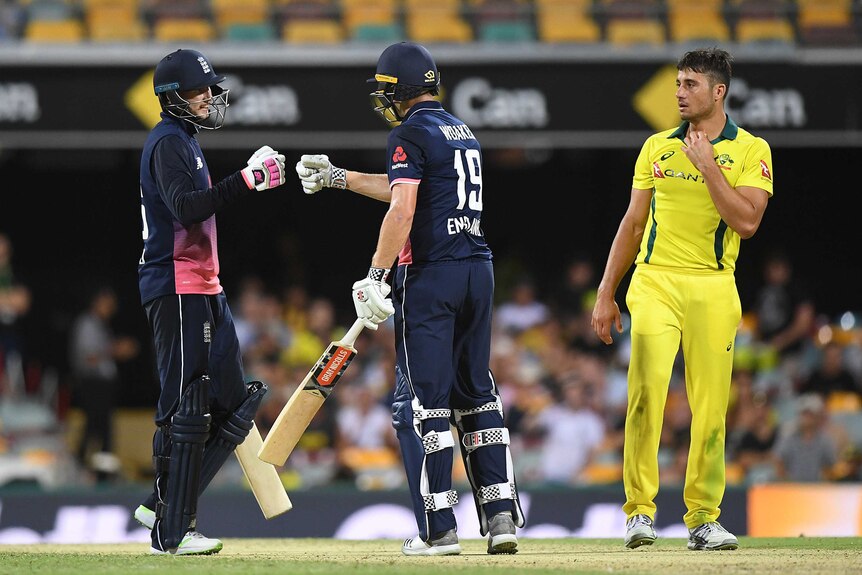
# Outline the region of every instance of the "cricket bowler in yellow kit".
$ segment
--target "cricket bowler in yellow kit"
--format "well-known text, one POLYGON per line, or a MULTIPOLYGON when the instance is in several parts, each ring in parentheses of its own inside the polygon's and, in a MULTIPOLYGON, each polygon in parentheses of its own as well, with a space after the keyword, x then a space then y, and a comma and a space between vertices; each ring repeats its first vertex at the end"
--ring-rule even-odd
POLYGON ((683 495, 687 509, 684 520, 689 530, 688 549, 696 550, 737 549, 739 540, 717 522, 725 486, 725 428, 736 332, 742 311, 733 273, 742 240, 754 236, 773 191, 771 152, 767 142, 738 127, 723 110, 731 76, 731 56, 724 50, 714 48, 689 51, 679 60, 676 97, 682 122, 678 127, 652 135, 644 143, 636 163, 630 202, 612 244, 592 315, 592 327, 606 344, 612 343, 611 326, 622 332, 621 317, 614 293, 634 261, 635 267, 625 299, 632 321, 623 471, 627 519, 626 546, 630 548, 652 544, 657 537, 653 526, 659 482, 658 452, 666 398, 674 362, 681 345, 684 360, 686 392, 692 413, 691 438, 683 495))

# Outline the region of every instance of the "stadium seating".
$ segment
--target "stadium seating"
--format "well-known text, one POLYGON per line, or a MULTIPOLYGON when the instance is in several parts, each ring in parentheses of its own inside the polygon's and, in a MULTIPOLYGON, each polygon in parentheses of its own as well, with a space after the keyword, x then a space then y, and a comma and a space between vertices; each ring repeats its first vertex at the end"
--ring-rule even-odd
POLYGON ((859 43, 859 36, 854 19, 851 0, 798 0, 798 28, 801 41, 807 45, 853 45, 859 43))
POLYGON ((667 0, 668 14, 668 34, 671 41, 679 43, 698 43, 709 42, 716 43, 730 40, 730 29, 722 12, 723 0, 667 0))
POLYGON ((71 18, 65 19, 43 19, 31 20, 27 23, 25 28, 24 37, 27 41, 37 43, 74 43, 83 40, 85 36, 85 30, 83 25, 80 20, 71 18))
POLYGON ((290 43, 338 43, 348 41, 387 43, 403 39, 433 44, 463 42, 578 44, 604 43, 620 47, 718 44, 724 42, 778 46, 862 46, 862 1, 850 0, 23 0, 0 3, 0 38, 37 42, 64 42, 219 41, 282 41, 290 43))
POLYGON ((535 15, 538 38, 542 41, 550 43, 594 43, 601 41, 601 29, 592 15, 592 0, 536 0, 535 7, 535 15))
POLYGON ((320 19, 299 19, 288 21, 283 26, 282 35, 284 42, 295 44, 336 44, 342 42, 345 36, 341 20, 322 18, 320 19))

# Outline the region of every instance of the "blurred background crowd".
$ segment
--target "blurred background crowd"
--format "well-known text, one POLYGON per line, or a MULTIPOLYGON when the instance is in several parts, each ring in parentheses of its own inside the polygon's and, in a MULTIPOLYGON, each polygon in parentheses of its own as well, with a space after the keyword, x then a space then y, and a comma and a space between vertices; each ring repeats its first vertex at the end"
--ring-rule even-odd
MULTIPOLYGON (((27 338, 26 322, 32 304, 28 285, 14 274, 13 244, 6 235, 0 237, 0 485, 35 483, 45 487, 148 481, 151 473, 149 446, 153 429, 151 400, 122 400, 125 373, 152 365, 146 339, 121 333, 115 321, 119 301, 112 285, 95 284, 66 324, 67 363, 49 368, 39 359, 39 337, 27 338)), ((737 338, 726 447, 729 485, 773 481, 862 481, 862 343, 857 316, 850 311, 833 320, 822 314, 788 256, 776 250, 763 258, 759 284, 750 288, 737 338)), ((561 277, 543 283, 525 274, 499 274, 491 367, 502 397, 518 479, 523 485, 579 485, 620 482, 629 348, 627 324, 610 347, 598 341, 590 326, 592 305, 601 270, 601 256, 585 254, 572 258, 561 277)), ((364 490, 401 487, 403 475, 389 409, 394 379, 394 336, 390 319, 375 332, 365 330, 356 344, 359 354, 280 472, 288 489, 299 489, 347 481, 364 490)), ((352 320, 343 304, 315 293, 302 284, 274 285, 255 275, 245 275, 229 293, 249 379, 266 381, 270 389, 255 420, 264 436, 297 385, 330 341, 340 338, 352 320)), ((683 362, 680 355, 670 384, 659 456, 663 485, 683 481, 688 452, 690 413, 687 402, 683 362)), ((215 484, 241 485, 243 476, 235 461, 221 472, 215 484)), ((456 456, 457 480, 466 481, 460 461, 456 456)))

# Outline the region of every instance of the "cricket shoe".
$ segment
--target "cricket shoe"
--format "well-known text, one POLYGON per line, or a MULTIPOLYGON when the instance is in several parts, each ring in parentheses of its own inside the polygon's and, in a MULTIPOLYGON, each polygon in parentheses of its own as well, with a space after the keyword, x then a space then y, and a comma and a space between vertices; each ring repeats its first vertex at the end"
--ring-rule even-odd
POLYGON ((501 512, 492 517, 489 524, 488 554, 513 554, 517 553, 518 540, 515 534, 515 525, 512 517, 511 512, 501 512))
POLYGON ((155 521, 155 512, 143 505, 139 505, 134 514, 134 518, 143 526, 150 530, 153 528, 155 521))
POLYGON ((734 550, 738 548, 738 538, 729 532, 719 522, 707 522, 689 530, 689 537, 687 546, 689 550, 734 550))
POLYGON ((631 517, 626 524, 625 547, 632 549, 645 545, 652 545, 655 541, 657 536, 653 526, 653 520, 645 514, 638 514, 631 517))
POLYGON ((425 556, 448 555, 457 555, 461 553, 462 549, 459 543, 456 529, 453 528, 445 532, 439 537, 428 542, 424 541, 420 536, 413 537, 405 540, 402 546, 402 554, 409 556, 425 556))
POLYGON ((220 540, 212 538, 208 538, 196 531, 188 531, 177 547, 163 551, 151 546, 150 553, 154 555, 208 555, 215 554, 222 550, 223 544, 220 540))

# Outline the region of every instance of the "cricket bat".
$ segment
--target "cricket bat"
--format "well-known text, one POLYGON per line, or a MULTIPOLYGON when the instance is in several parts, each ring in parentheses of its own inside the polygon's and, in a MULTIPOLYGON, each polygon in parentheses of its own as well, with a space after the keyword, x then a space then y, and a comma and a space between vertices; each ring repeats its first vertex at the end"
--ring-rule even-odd
POLYGON ((357 319, 342 339, 332 342, 303 379, 283 408, 266 437, 257 455, 264 462, 279 466, 283 465, 316 414, 357 353, 354 344, 365 325, 362 320, 357 319))
POLYGON ((271 519, 292 509, 292 504, 278 474, 274 466, 259 459, 257 454, 262 444, 262 439, 259 431, 254 424, 247 437, 235 450, 235 454, 250 485, 253 493, 266 519, 271 519))

